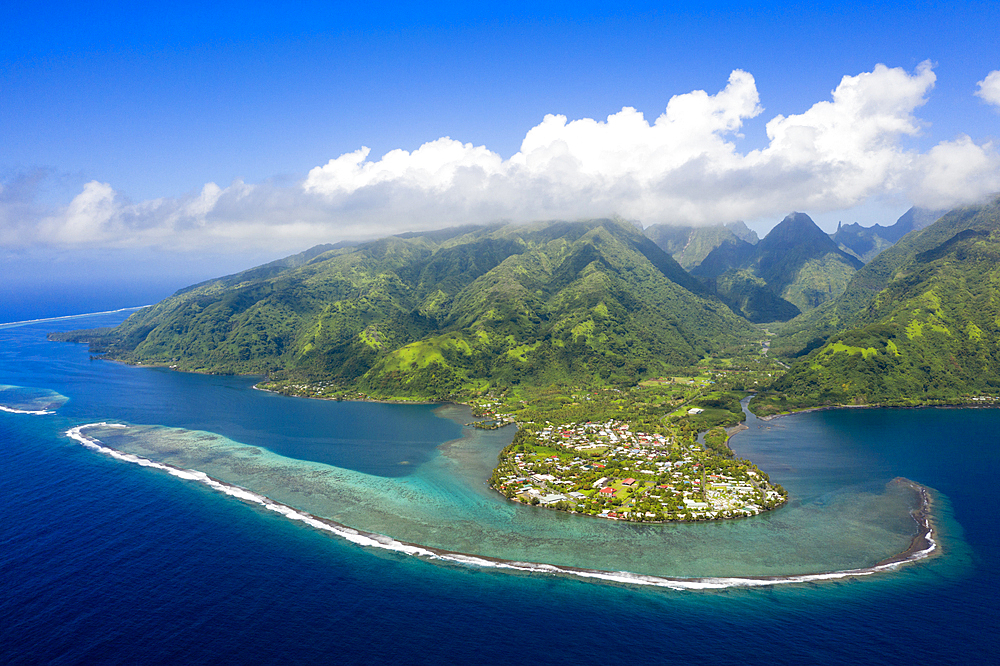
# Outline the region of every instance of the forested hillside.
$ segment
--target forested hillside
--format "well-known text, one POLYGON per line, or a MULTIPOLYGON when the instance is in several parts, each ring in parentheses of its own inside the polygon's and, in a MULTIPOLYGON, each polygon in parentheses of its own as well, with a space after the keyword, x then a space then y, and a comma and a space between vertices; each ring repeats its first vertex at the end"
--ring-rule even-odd
POLYGON ((275 264, 198 285, 137 313, 110 333, 77 335, 111 358, 201 372, 268 374, 272 380, 328 382, 383 396, 433 396, 520 383, 539 384, 560 380, 630 384, 674 366, 691 365, 707 354, 755 334, 755 329, 705 290, 668 255, 633 226, 616 220, 468 228, 392 237, 350 248, 318 248, 275 264))
POLYGON ((862 264, 857 258, 846 253, 806 215, 794 212, 772 229, 765 238, 755 245, 740 241, 721 245, 711 252, 691 273, 706 280, 724 301, 751 321, 761 323, 788 320, 839 296, 845 289, 852 275, 862 264))
POLYGON ((886 288, 899 271, 918 254, 933 249, 966 229, 991 230, 996 223, 997 202, 985 205, 960 207, 948 212, 933 224, 905 235, 894 245, 881 253, 857 272, 851 279, 842 295, 836 299, 783 325, 772 346, 775 353, 788 356, 802 355, 818 347, 832 334, 857 325, 860 316, 880 291, 886 288))
POLYGON ((957 208, 926 229, 910 234, 856 275, 850 289, 830 311, 851 325, 831 335, 825 343, 800 361, 772 387, 798 406, 851 403, 920 404, 937 401, 949 402, 1000 391, 1000 205, 957 208))
POLYGON ((755 232, 751 230, 742 222, 729 223, 704 227, 695 227, 658 224, 645 228, 645 234, 679 263, 686 270, 690 271, 700 265, 710 253, 722 246, 754 246, 759 240, 755 232))

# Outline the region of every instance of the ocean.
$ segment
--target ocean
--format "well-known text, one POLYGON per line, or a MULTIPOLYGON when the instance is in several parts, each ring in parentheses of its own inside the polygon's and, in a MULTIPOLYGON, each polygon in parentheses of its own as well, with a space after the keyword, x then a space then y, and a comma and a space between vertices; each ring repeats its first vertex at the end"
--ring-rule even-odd
POLYGON ((995 573, 1000 562, 1000 502, 998 498, 1000 409, 833 410, 751 422, 731 442, 738 455, 752 459, 792 494, 788 506, 752 519, 693 525, 630 525, 510 504, 484 486, 489 469, 512 430, 480 431, 462 425, 471 420, 462 406, 391 405, 294 399, 253 390, 253 378, 201 376, 92 360, 85 346, 45 341, 47 331, 114 325, 127 311, 0 327, 0 485, 0 660, 4 663, 490 663, 525 660, 575 664, 637 659, 653 663, 780 664, 998 663, 1000 610, 995 573), (809 574, 865 569, 906 548, 914 532, 914 495, 895 480, 901 476, 931 488, 936 549, 930 557, 886 571, 827 580, 810 579, 809 574), (803 582, 749 586, 749 578, 798 577, 803 582), (85 442, 89 436, 119 453, 119 459, 85 442), (576 576, 576 568, 610 573, 601 579, 576 576), (84 429, 82 441, 65 435, 74 427, 113 423, 84 429), (494 558, 533 566, 500 568, 494 558), (309 514, 329 521, 314 525, 297 518, 309 514), (204 479, 249 493, 222 492, 204 479), (691 578, 718 584, 676 584, 691 578))

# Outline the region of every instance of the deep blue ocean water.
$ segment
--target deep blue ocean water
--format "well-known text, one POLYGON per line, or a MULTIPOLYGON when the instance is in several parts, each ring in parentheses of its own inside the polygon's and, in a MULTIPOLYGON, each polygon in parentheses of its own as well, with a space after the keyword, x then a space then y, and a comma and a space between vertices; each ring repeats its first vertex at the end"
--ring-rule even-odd
POLYGON ((459 436, 461 427, 425 406, 394 406, 297 400, 252 391, 249 378, 202 377, 89 360, 85 346, 44 342, 45 331, 107 325, 125 317, 117 314, 0 329, 0 385, 23 386, 19 398, 53 405, 54 415, 0 414, 0 663, 521 663, 598 663, 636 659, 647 663, 792 664, 999 663, 1000 641, 997 569, 1000 564, 999 409, 839 410, 758 422, 733 439, 733 447, 791 489, 804 488, 820 466, 831 492, 901 475, 934 488, 943 554, 895 572, 860 579, 756 589, 673 591, 445 564, 356 546, 203 487, 97 454, 62 436, 67 427, 106 419, 208 431, 293 458, 323 462, 391 480, 403 478, 433 456, 439 443, 459 436))

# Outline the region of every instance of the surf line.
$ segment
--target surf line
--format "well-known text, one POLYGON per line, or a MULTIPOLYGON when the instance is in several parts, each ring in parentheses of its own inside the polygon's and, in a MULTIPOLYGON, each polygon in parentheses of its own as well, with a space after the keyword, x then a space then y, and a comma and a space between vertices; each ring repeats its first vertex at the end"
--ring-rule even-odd
POLYGON ((31 324, 72 319, 98 315, 117 313, 143 309, 151 305, 144 305, 142 306, 136 306, 121 308, 115 310, 59 316, 20 321, 0 323, 0 328, 12 327, 31 324))
POLYGON ((22 410, 8 407, 0 405, 0 411, 16 414, 45 415, 54 414, 56 411, 42 410, 22 410))
POLYGON ((127 429, 127 425, 102 422, 77 426, 66 431, 65 435, 88 448, 122 461, 164 471, 176 477, 201 483, 219 492, 262 507, 325 532, 331 533, 359 546, 383 549, 421 558, 456 564, 521 572, 571 576, 615 584, 661 587, 676 590, 714 590, 738 587, 759 587, 827 581, 866 576, 897 569, 901 565, 930 557, 938 548, 930 518, 931 498, 926 488, 906 479, 898 478, 892 482, 907 485, 917 491, 921 499, 921 506, 911 513, 919 528, 907 550, 869 567, 821 573, 774 576, 677 578, 632 573, 624 571, 606 571, 540 563, 507 560, 446 550, 400 541, 384 535, 360 530, 302 511, 241 487, 214 478, 198 470, 188 470, 114 449, 95 438, 86 436, 83 431, 89 428, 100 427, 127 429))

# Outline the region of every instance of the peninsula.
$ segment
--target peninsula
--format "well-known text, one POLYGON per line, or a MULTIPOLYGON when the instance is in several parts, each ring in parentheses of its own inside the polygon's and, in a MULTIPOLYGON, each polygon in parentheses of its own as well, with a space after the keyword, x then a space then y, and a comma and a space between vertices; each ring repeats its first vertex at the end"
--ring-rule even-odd
POLYGON ((643 522, 651 521, 716 519, 751 516, 780 505, 787 500, 787 494, 781 486, 771 484, 766 474, 748 461, 729 458, 709 451, 693 443, 681 444, 672 437, 633 431, 626 422, 612 420, 604 423, 526 425, 519 430, 512 443, 504 449, 490 481, 492 487, 512 500, 605 518, 643 522))

